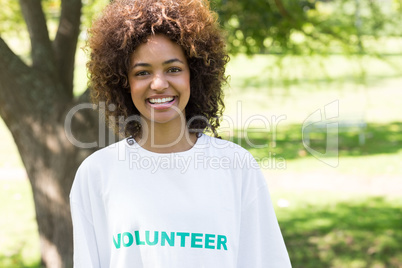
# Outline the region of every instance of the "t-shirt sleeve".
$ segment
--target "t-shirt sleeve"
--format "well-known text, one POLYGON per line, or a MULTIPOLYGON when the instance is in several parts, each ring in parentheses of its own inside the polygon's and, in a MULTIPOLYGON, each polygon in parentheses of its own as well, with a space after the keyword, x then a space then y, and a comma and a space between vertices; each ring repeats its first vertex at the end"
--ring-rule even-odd
POLYGON ((99 257, 94 226, 92 216, 92 212, 90 208, 90 200, 85 169, 81 166, 76 175, 70 194, 70 203, 73 226, 74 260, 74 268, 90 268, 101 267, 99 261, 99 257))
POLYGON ((273 267, 284 268, 291 267, 289 256, 280 230, 266 183, 262 173, 259 169, 250 171, 247 177, 248 182, 247 191, 244 195, 241 216, 239 245, 238 260, 238 267, 269 268, 275 268, 273 267))
POLYGON ((74 256, 74 268, 85 268, 100 267, 96 241, 94 230, 92 223, 86 218, 84 213, 78 204, 71 202, 71 210, 73 222, 74 256))

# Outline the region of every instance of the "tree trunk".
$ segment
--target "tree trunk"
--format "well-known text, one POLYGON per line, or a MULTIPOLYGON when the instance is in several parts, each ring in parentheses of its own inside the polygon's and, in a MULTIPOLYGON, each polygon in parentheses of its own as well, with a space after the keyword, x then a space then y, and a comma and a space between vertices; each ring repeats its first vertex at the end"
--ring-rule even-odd
MULTIPOLYGON (((63 268, 72 267, 72 255, 73 251, 72 234, 72 227, 69 202, 69 194, 75 173, 82 160, 97 148, 85 149, 74 146, 67 138, 64 123, 68 109, 60 107, 60 111, 55 111, 54 116, 32 120, 21 120, 11 123, 6 115, 4 118, 10 129, 16 143, 29 178, 32 188, 39 234, 42 262, 47 267, 63 268), (59 112, 63 116, 56 116, 59 112)), ((78 111, 72 121, 72 132, 77 140, 97 141, 98 127, 97 111, 87 110, 78 111)), ((76 103, 71 103, 69 107, 73 107, 76 103)), ((23 117, 15 113, 15 117, 23 117)))
POLYGON ((26 22, 31 42, 31 55, 32 63, 29 67, 13 52, 0 36, 0 114, 12 134, 27 172, 32 188, 40 239, 41 257, 44 266, 54 268, 69 268, 73 266, 72 224, 70 215, 69 194, 77 168, 84 158, 95 150, 94 145, 89 149, 79 148, 70 142, 66 133, 72 133, 76 139, 83 142, 88 141, 98 141, 98 114, 90 109, 82 109, 77 111, 72 118, 71 129, 65 129, 65 120, 72 107, 89 101, 88 93, 83 94, 80 98, 73 98, 73 82, 74 60, 79 32, 81 9, 81 0, 61 0, 61 10, 59 27, 54 41, 50 41, 44 14, 41 5, 41 0, 20 0, 21 9, 26 22))
MULTIPOLYGON (((31 125, 31 132, 12 131, 13 136, 19 150, 29 178, 32 188, 36 212, 36 217, 39 230, 42 262, 46 267, 58 267, 62 268, 73 267, 72 260, 73 249, 72 238, 72 227, 69 202, 69 194, 75 173, 79 165, 86 156, 93 151, 89 150, 84 150, 76 147, 67 139, 64 128, 64 120, 60 121, 55 121, 51 120, 43 123, 33 121, 31 125)), ((80 128, 81 136, 87 132, 89 137, 95 137, 88 132, 96 133, 97 128, 87 129, 80 128)), ((87 123, 95 121, 93 117, 86 117, 87 123)), ((27 128, 22 125, 19 129, 27 128)))
MULTIPOLYGON (((64 129, 66 116, 70 108, 88 99, 84 97, 80 100, 72 101, 66 104, 64 100, 37 113, 35 107, 26 110, 32 110, 31 114, 27 115, 24 109, 14 109, 12 115, 3 113, 3 117, 13 136, 27 172, 32 189, 36 213, 36 217, 40 239, 40 243, 42 264, 46 267, 57 268, 69 268, 73 266, 72 259, 73 250, 72 235, 72 226, 69 202, 69 194, 75 173, 82 160, 97 148, 83 149, 72 144, 67 137, 68 130, 64 129)), ((78 110, 72 120, 71 131, 75 138, 83 142, 88 141, 98 141, 98 113, 90 109, 78 110)), ((49 86, 57 88, 57 84, 52 86, 39 77, 34 76, 30 79, 25 79, 31 83, 30 89, 34 91, 39 89, 50 92, 49 86)))
MULTIPOLYGON (((32 153, 25 154, 24 163, 31 183, 36 213, 36 218, 39 230, 42 263, 47 267, 72 267, 72 229, 68 196, 68 191, 71 187, 73 175, 71 171, 76 170, 78 163, 75 156, 76 150, 64 150, 67 148, 51 148, 55 145, 45 145, 39 142, 33 142, 21 145, 32 153)), ((60 138, 56 133, 46 134, 46 139, 51 142, 60 138)))

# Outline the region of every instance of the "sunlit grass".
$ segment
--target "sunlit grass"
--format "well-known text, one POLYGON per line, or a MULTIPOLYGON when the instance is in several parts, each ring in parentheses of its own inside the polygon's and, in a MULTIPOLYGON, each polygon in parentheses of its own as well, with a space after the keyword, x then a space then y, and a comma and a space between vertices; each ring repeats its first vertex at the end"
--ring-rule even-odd
MULTIPOLYGON (((338 173, 369 177, 378 176, 402 176, 402 167, 401 163, 402 155, 402 123, 398 122, 393 122, 387 124, 369 123, 364 130, 364 134, 366 139, 364 144, 359 144, 358 133, 354 132, 340 132, 337 137, 338 143, 338 149, 332 153, 331 157, 339 157, 339 165, 333 170, 338 173)), ((301 125, 293 124, 295 125, 285 125, 278 127, 275 132, 271 129, 267 129, 263 132, 237 130, 231 133, 227 132, 221 132, 223 138, 230 140, 246 148, 258 159, 270 158, 283 159, 287 162, 286 170, 294 172, 308 172, 314 170, 320 170, 321 166, 325 166, 325 164, 319 161, 310 153, 306 149, 305 145, 302 140, 302 129, 301 125)), ((326 148, 326 135, 323 133, 315 133, 311 139, 310 148, 320 152, 325 152, 326 148)), ((321 160, 325 162, 326 158, 324 156, 321 160)))
POLYGON ((40 261, 39 244, 39 240, 33 202, 31 189, 28 180, 11 180, 2 178, 0 181, 0 209, 1 213, 0 222, 0 267, 14 268, 27 267, 37 267, 40 261))
POLYGON ((336 194, 331 195, 327 193, 307 192, 290 192, 286 193, 274 193, 273 201, 279 198, 288 200, 290 204, 286 207, 276 206, 276 211, 281 227, 294 267, 400 267, 402 263, 402 246, 400 242, 402 238, 402 216, 400 209, 402 202, 402 198, 371 197, 358 195, 352 195, 342 199, 336 194))
POLYGON ((285 57, 279 65, 278 57, 270 55, 260 55, 252 58, 242 56, 234 57, 228 66, 227 73, 231 76, 230 85, 226 90, 226 115, 231 118, 238 127, 243 127, 247 119, 256 114, 262 115, 272 122, 272 116, 285 117, 278 125, 284 125, 294 123, 300 124, 311 114, 315 111, 334 101, 339 101, 339 115, 342 117, 361 116, 368 122, 385 122, 402 120, 402 107, 399 101, 402 97, 401 87, 402 83, 402 55, 386 56, 383 61, 375 57, 365 56, 361 58, 355 57, 350 58, 340 55, 336 55, 325 57, 318 56, 310 57, 285 57))

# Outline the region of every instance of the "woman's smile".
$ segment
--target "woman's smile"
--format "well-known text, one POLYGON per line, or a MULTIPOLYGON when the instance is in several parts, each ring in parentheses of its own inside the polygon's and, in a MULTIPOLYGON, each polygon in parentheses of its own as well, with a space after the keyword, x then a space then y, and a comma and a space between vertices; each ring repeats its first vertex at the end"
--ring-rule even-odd
POLYGON ((154 109, 159 110, 163 110, 171 108, 176 102, 177 98, 174 96, 169 96, 167 97, 152 97, 147 99, 148 104, 154 109))

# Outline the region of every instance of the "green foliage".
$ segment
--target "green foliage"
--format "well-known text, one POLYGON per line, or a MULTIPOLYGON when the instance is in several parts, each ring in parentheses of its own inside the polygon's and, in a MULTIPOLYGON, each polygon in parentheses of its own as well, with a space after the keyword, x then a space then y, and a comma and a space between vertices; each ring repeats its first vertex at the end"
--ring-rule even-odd
POLYGON ((88 28, 91 24, 92 20, 96 15, 100 13, 103 8, 111 1, 109 0, 83 0, 83 11, 82 9, 83 15, 82 20, 84 28, 88 28))
MULTIPOLYGON (((227 33, 228 49, 232 54, 241 53, 254 54, 258 53, 307 55, 338 52, 354 53, 371 52, 365 43, 382 36, 401 36, 401 27, 402 5, 400 0, 295 0, 241 0, 237 1, 223 0, 211 0, 211 5, 218 13, 223 27, 227 33)), ((19 6, 18 1, 0 0, 1 9, 0 14, 0 32, 16 34, 26 30, 19 6)), ((84 31, 90 24, 93 19, 110 0, 83 0, 82 19, 84 31)), ((60 11, 60 0, 42 0, 42 5, 48 21, 50 35, 54 36, 60 11)))
POLYGON ((260 53, 303 54, 307 55, 319 53, 340 52, 356 53, 365 51, 365 38, 372 37, 396 35, 401 34, 399 25, 401 21, 400 2, 394 1, 348 0, 321 1, 317 0, 270 0, 266 1, 256 0, 229 1, 225 0, 216 0, 212 4, 218 12, 222 24, 228 35, 229 50, 233 53, 244 53, 251 54, 260 53))
POLYGON ((251 54, 265 52, 269 47, 270 53, 276 53, 286 51, 291 49, 290 36, 293 29, 297 29, 301 27, 301 21, 306 20, 306 15, 303 11, 304 8, 314 8, 314 5, 306 1, 298 1, 286 6, 280 1, 269 0, 271 1, 252 0, 236 1, 219 0, 212 3, 217 11, 224 28, 228 33, 228 40, 229 50, 233 53, 246 53, 251 54))
POLYGON ((25 29, 24 25, 23 24, 23 20, 20 8, 18 1, 0 0, 1 11, 0 12, 0 35, 6 32, 11 33, 17 33, 25 29))
MULTIPOLYGON (((0 11, 0 21, 2 22, 0 25, 0 33, 6 33, 10 35, 17 35, 22 32, 26 31, 26 25, 25 27, 23 16, 22 17, 20 6, 18 1, 0 0, 0 6, 2 7, 0 11)), ((48 23, 49 35, 53 38, 56 33, 60 11, 61 0, 42 0, 42 7, 48 23)), ((102 10, 102 9, 110 0, 82 0, 83 7, 82 10, 82 17, 83 29, 87 28, 91 23, 93 17, 102 10)))
MULTIPOLYGON (((17 35, 22 31, 26 31, 26 28, 19 3, 19 1, 0 0, 0 6, 2 7, 0 11, 0 21, 2 22, 0 25, 0 33, 7 33, 13 35, 17 35)), ((46 16, 48 21, 57 21, 60 11, 60 0, 42 0, 42 7, 46 16)))

